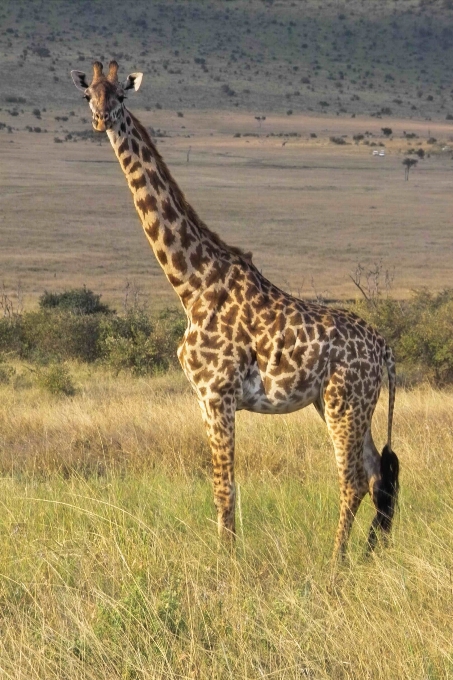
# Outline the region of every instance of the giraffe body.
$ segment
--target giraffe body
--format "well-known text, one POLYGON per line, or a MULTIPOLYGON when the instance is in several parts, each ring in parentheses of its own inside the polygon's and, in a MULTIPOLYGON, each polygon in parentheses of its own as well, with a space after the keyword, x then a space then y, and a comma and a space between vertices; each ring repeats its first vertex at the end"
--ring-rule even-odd
POLYGON ((289 413, 313 404, 325 421, 334 446, 340 484, 341 507, 334 551, 335 558, 344 552, 353 519, 363 497, 369 491, 378 512, 370 530, 369 547, 373 548, 377 538, 376 528, 389 532, 398 488, 398 459, 391 449, 391 434, 395 387, 395 368, 392 353, 381 336, 360 318, 349 312, 299 300, 275 287, 254 266, 250 255, 226 244, 203 223, 184 197, 144 127, 124 106, 125 91, 138 88, 143 74, 131 74, 123 86, 118 83, 116 62, 111 62, 108 76, 103 75, 102 66, 96 61, 91 85, 82 72, 72 72, 74 81, 90 102, 94 128, 107 133, 127 180, 147 238, 167 278, 179 297, 187 315, 188 325, 178 350, 178 358, 198 400, 212 450, 215 503, 217 507, 219 534, 233 537, 235 532, 234 437, 236 411, 241 409, 268 414, 289 413), (387 445, 380 456, 371 437, 371 420, 380 392, 384 366, 389 373, 389 413, 387 445))

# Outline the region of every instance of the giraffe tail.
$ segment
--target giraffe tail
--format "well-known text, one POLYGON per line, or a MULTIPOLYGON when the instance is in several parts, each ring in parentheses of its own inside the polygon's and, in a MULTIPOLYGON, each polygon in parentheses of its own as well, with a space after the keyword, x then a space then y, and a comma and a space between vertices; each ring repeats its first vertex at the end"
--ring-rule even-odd
POLYGON ((389 383, 388 432, 387 442, 382 451, 380 463, 380 479, 375 490, 373 499, 377 512, 372 524, 368 540, 368 550, 373 550, 377 540, 376 528, 388 535, 390 531, 398 496, 399 486, 399 459, 391 447, 391 439, 396 386, 396 375, 394 355, 388 346, 385 351, 385 362, 387 367, 389 383))
POLYGON ((388 532, 390 529, 398 494, 399 486, 399 460, 391 445, 393 418, 396 389, 396 369, 393 351, 387 346, 385 352, 385 361, 388 373, 389 393, 388 416, 388 426, 387 443, 382 452, 381 457, 381 480, 380 489, 381 501, 379 504, 384 516, 381 527, 388 532))

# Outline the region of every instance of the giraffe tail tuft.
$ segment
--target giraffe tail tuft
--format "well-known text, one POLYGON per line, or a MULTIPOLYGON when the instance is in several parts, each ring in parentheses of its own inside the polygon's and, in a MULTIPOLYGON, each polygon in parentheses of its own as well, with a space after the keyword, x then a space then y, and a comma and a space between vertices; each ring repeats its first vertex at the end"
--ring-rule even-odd
POLYGON ((388 535, 390 531, 397 501, 399 488, 399 461, 397 456, 387 444, 383 450, 381 455, 380 466, 381 478, 377 483, 373 495, 373 499, 377 512, 370 528, 367 551, 369 553, 374 550, 377 540, 377 529, 384 533, 384 535, 388 535))
POLYGON ((397 500, 399 488, 399 460, 396 454, 386 445, 383 450, 381 456, 381 479, 378 494, 378 510, 382 515, 381 526, 383 530, 389 532, 397 500))

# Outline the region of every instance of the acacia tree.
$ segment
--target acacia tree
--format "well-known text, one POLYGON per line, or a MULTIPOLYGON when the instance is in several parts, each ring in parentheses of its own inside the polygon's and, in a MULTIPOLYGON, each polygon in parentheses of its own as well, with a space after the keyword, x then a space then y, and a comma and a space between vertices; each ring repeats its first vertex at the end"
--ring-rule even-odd
POLYGON ((409 177, 409 173, 411 168, 417 165, 418 161, 417 159, 407 158, 405 158, 402 163, 405 168, 405 180, 408 181, 409 177))

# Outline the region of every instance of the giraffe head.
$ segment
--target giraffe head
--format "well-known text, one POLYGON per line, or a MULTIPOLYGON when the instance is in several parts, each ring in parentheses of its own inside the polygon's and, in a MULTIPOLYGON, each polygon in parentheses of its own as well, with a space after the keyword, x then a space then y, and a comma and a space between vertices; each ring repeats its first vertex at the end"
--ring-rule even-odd
POLYGON ((93 77, 90 85, 84 72, 76 70, 71 71, 72 78, 77 88, 82 91, 89 104, 92 114, 92 125, 95 130, 101 132, 109 130, 119 118, 123 110, 123 102, 126 96, 126 91, 131 89, 138 90, 142 80, 143 74, 139 72, 130 74, 124 83, 118 82, 118 65, 116 61, 111 61, 109 65, 109 71, 106 76, 103 72, 103 63, 96 61, 93 65, 93 77))

